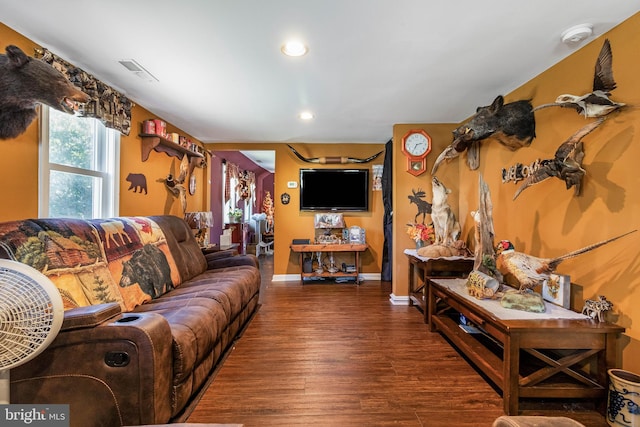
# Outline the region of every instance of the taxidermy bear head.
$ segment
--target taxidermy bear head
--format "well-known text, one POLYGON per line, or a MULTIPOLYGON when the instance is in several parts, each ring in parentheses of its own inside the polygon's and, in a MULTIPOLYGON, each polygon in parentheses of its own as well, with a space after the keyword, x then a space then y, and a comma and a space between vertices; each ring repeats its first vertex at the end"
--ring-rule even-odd
POLYGON ((75 102, 86 103, 91 98, 68 81, 63 74, 44 62, 29 57, 18 47, 11 45, 6 47, 6 55, 0 55, 0 139, 7 139, 14 138, 23 133, 36 116, 36 103, 42 103, 67 113, 73 113, 75 102))

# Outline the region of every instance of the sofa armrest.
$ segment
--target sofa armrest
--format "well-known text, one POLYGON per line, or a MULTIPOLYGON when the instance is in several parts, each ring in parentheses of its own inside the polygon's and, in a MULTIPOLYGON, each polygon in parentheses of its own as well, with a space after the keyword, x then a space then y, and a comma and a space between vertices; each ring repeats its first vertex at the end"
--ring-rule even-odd
POLYGON ((257 257, 254 254, 238 255, 214 257, 209 256, 215 254, 206 254, 205 257, 207 261, 207 270, 237 266, 247 265, 252 266, 259 268, 259 262, 257 257))
POLYGON ((12 403, 32 404, 70 404, 71 426, 94 427, 108 425, 129 425, 162 424, 169 421, 172 411, 171 404, 172 364, 172 334, 166 319, 157 313, 121 313, 98 324, 100 316, 108 317, 113 305, 69 310, 65 317, 87 320, 82 328, 77 326, 60 332, 48 348, 32 360, 11 370, 11 392, 12 403))
POLYGON ((121 314, 121 308, 119 304, 115 303, 108 303, 106 304, 99 304, 91 306, 81 307, 71 309, 64 312, 64 318, 61 330, 62 331, 94 327, 112 318, 121 314))
POLYGON ((228 258, 226 257, 235 256, 239 254, 237 250, 235 249, 230 249, 222 250, 218 249, 214 250, 208 249, 203 249, 203 253, 207 259, 228 258))

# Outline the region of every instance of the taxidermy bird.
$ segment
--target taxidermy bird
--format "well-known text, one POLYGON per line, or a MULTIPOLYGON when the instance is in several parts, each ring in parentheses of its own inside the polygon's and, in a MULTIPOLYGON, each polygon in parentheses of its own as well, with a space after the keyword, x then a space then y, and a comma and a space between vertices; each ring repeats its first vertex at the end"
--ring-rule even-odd
POLYGON ((532 291, 535 287, 542 284, 544 280, 548 279, 550 274, 554 273, 559 264, 564 260, 575 257, 611 242, 636 231, 632 230, 619 236, 597 243, 555 258, 540 258, 515 251, 513 244, 507 240, 503 240, 497 245, 496 250, 497 256, 496 261, 496 265, 499 271, 504 275, 511 275, 519 282, 519 292, 532 291))
POLYGON ((183 212, 186 212, 187 205, 186 194, 186 189, 184 185, 183 185, 187 175, 189 167, 189 158, 185 155, 182 160, 180 166, 180 173, 178 177, 174 178, 171 172, 165 179, 165 184, 167 188, 172 194, 175 197, 179 197, 181 204, 183 212))
POLYGON ((585 171, 582 167, 582 161, 584 157, 583 144, 581 140, 599 126, 605 119, 601 118, 582 128, 561 144, 557 150, 553 159, 542 160, 539 167, 525 179, 514 195, 513 200, 515 200, 522 191, 531 186, 552 177, 556 177, 564 181, 567 189, 574 187, 574 194, 579 195, 581 191, 581 184, 585 171))
POLYGON ((580 96, 569 94, 563 94, 557 97, 555 103, 544 104, 535 108, 534 111, 547 107, 556 106, 575 109, 579 114, 583 114, 586 117, 602 117, 626 105, 612 101, 609 97, 611 92, 617 87, 613 77, 612 66, 612 53, 609 40, 606 38, 596 62, 594 79, 593 84, 593 91, 584 95, 580 96))

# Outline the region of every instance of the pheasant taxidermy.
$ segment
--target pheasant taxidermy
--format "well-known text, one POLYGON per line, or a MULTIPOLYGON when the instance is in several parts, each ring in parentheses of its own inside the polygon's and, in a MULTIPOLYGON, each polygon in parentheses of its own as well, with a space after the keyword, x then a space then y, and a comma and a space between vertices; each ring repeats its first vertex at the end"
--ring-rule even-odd
POLYGON ((575 109, 578 113, 588 117, 602 117, 626 105, 612 101, 609 97, 612 91, 617 87, 613 77, 612 64, 612 53, 610 43, 606 38, 596 61, 593 85, 593 91, 581 96, 566 94, 559 95, 554 103, 540 105, 533 110, 535 111, 544 108, 556 106, 575 109))
POLYGON ((584 155, 582 139, 600 125, 605 119, 601 118, 582 128, 563 143, 559 147, 556 151, 554 159, 542 160, 538 169, 537 169, 525 179, 514 195, 513 200, 517 198, 522 191, 531 186, 552 177, 556 177, 564 181, 567 189, 574 187, 574 195, 580 195, 582 181, 585 171, 582 167, 582 162, 584 155))
POLYGON ((550 274, 554 273, 559 264, 564 260, 575 257, 611 242, 636 231, 634 230, 615 237, 614 237, 555 258, 540 258, 515 251, 513 244, 507 240, 503 240, 497 245, 496 250, 497 255, 496 262, 498 270, 504 275, 510 275, 516 279, 519 284, 519 291, 522 293, 527 291, 531 291, 537 286, 542 284, 544 280, 548 279, 550 274))

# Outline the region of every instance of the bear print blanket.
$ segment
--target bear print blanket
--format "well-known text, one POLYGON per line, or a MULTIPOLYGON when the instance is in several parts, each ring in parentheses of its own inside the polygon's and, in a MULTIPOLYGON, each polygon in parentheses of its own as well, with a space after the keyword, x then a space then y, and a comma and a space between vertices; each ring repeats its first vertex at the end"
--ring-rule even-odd
POLYGON ((65 309, 110 302, 118 302, 124 311, 130 311, 136 306, 158 297, 177 286, 181 281, 173 258, 168 248, 164 234, 154 221, 143 217, 122 217, 104 220, 44 219, 17 221, 0 224, 0 250, 4 256, 32 266, 47 276, 56 286, 63 297, 65 309))

